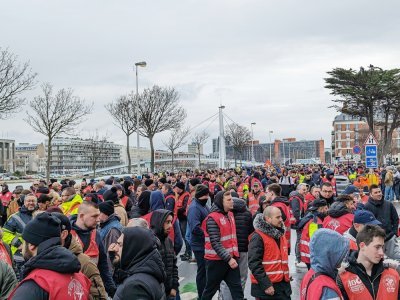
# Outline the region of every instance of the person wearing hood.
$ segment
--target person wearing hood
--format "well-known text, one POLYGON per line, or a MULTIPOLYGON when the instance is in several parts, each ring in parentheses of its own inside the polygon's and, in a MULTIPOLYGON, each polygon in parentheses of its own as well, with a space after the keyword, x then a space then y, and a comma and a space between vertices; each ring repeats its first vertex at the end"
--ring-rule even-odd
POLYGON ((137 197, 138 199, 137 205, 132 207, 130 218, 137 218, 145 215, 149 213, 150 209, 150 201, 151 191, 147 190, 142 190, 147 187, 143 186, 139 186, 137 190, 139 192, 137 197))
POLYGON ((334 194, 335 192, 333 187, 331 183, 329 182, 325 182, 321 185, 320 198, 320 199, 324 199, 327 203, 329 207, 335 200, 334 194))
POLYGON ((152 231, 146 228, 140 227, 128 227, 120 237, 115 248, 116 254, 119 258, 119 267, 116 271, 118 286, 117 290, 113 299, 116 300, 135 299, 158 300, 166 300, 164 285, 166 278, 162 258, 157 248, 158 240, 152 231), (134 242, 139 240, 140 243, 134 242))
MULTIPOLYGON (((248 255, 249 237, 254 231, 252 214, 250 212, 247 208, 245 200, 239 198, 237 193, 231 192, 232 197, 233 201, 233 209, 232 211, 234 216, 236 227, 236 235, 238 243, 239 258, 238 262, 240 273, 242 289, 245 290, 245 285, 247 280, 248 274, 248 255)), ((232 298, 228 287, 224 281, 221 284, 220 292, 223 300, 231 300, 232 298)))
POLYGON ((23 254, 26 261, 24 268, 24 278, 12 293, 9 298, 15 300, 30 299, 34 300, 55 299, 67 299, 78 298, 83 300, 89 298, 90 281, 85 275, 80 272, 80 264, 75 255, 61 245, 60 233, 61 235, 60 220, 49 213, 45 212, 38 216, 26 225, 23 232, 24 244, 23 254))
POLYGON ((219 288, 223 279, 228 286, 233 299, 243 299, 244 296, 241 284, 240 273, 237 261, 239 257, 238 244, 236 234, 236 226, 234 217, 232 212, 233 208, 233 202, 232 197, 229 191, 220 191, 215 195, 213 205, 210 213, 203 222, 203 226, 205 226, 205 257, 206 263, 206 284, 201 299, 206 300, 211 300, 219 288))
POLYGON ((330 183, 333 189, 333 196, 337 196, 337 191, 336 180, 334 176, 334 171, 328 169, 324 178, 322 178, 322 182, 325 183, 330 183))
POLYGON ((323 221, 327 214, 328 208, 327 202, 322 199, 317 199, 312 202, 309 208, 309 213, 299 222, 298 229, 301 233, 300 240, 298 244, 301 260, 301 262, 305 263, 308 269, 310 268, 310 250, 309 246, 311 238, 315 232, 322 228, 323 221))
POLYGON ((207 205, 206 205, 209 198, 209 190, 207 186, 202 184, 198 184, 197 183, 193 200, 189 207, 188 212, 188 230, 190 230, 191 236, 190 241, 190 245, 195 257, 197 264, 196 284, 199 297, 202 295, 206 282, 206 276, 205 261, 204 257, 205 253, 205 236, 204 229, 202 226, 203 221, 205 220, 209 213, 209 209, 207 205))
POLYGON ((289 202, 286 197, 281 196, 281 186, 278 184, 272 184, 267 187, 266 195, 266 199, 270 201, 270 205, 278 208, 281 210, 282 218, 284 223, 285 231, 285 236, 287 241, 288 251, 288 252, 290 256, 290 251, 291 223, 290 225, 291 219, 290 206, 289 202))
POLYGON ((400 299, 399 280, 399 275, 397 271, 383 264, 384 254, 384 249, 385 231, 377 225, 365 225, 363 229, 357 234, 357 243, 359 250, 352 252, 349 258, 349 264, 345 271, 337 276, 337 282, 345 300, 366 299, 376 299, 395 300, 400 299))
POLYGON ((71 232, 72 227, 70 221, 66 216, 61 213, 53 212, 52 215, 56 217, 60 220, 61 234, 61 245, 72 252, 78 259, 80 263, 81 267, 80 271, 90 280, 91 284, 90 289, 90 293, 91 299, 96 300, 106 300, 108 299, 106 291, 98 269, 95 263, 91 261, 90 257, 83 253, 82 245, 76 239, 72 237, 71 232))
MULTIPOLYGON (((170 210, 168 211, 174 212, 175 208, 175 194, 173 190, 172 191, 172 187, 169 183, 165 183, 161 186, 163 187, 160 189, 164 197, 165 201, 165 209, 170 210)), ((165 181, 165 177, 160 179, 164 179, 165 181)))
POLYGON ((154 211, 158 209, 165 209, 165 200, 163 195, 161 191, 159 190, 154 190, 156 191, 152 191, 150 197, 150 211, 154 211))
POLYGON ((354 199, 350 196, 346 195, 340 195, 337 199, 331 206, 328 211, 328 216, 324 219, 323 223, 323 227, 331 229, 343 235, 345 231, 346 231, 352 226, 354 218, 355 203, 354 199))
POLYGON ((62 190, 61 197, 62 203, 60 206, 60 208, 64 214, 68 217, 75 215, 78 213, 78 209, 81 204, 83 200, 80 195, 76 193, 75 189, 72 187, 67 187, 62 190))
POLYGON ((158 209, 153 211, 151 216, 150 223, 150 228, 154 233, 160 241, 159 251, 161 255, 163 263, 165 267, 166 275, 166 279, 164 283, 166 296, 168 299, 171 298, 175 299, 179 286, 179 280, 177 263, 177 259, 174 250, 173 242, 168 236, 173 227, 172 223, 173 219, 173 213, 167 210, 163 209, 158 209))
POLYGON ((289 272, 287 242, 284 233, 284 227, 281 210, 273 206, 269 206, 264 210, 263 214, 258 214, 254 220, 254 225, 255 231, 251 236, 249 247, 249 268, 251 272, 251 295, 258 299, 290 299, 291 291, 289 272))
POLYGON ((114 207, 115 213, 120 219, 120 222, 122 226, 126 226, 129 222, 128 218, 127 213, 124 207, 120 202, 120 198, 117 191, 117 187, 113 186, 103 194, 104 201, 106 201, 110 200, 114 203, 114 207))
POLYGON ((349 252, 349 241, 338 233, 329 229, 320 229, 315 232, 310 241, 310 254, 311 268, 306 274, 301 282, 300 290, 301 292, 301 300, 307 300, 320 299, 325 300, 332 299, 343 299, 341 292, 335 281, 338 272, 337 269, 347 257, 349 252))

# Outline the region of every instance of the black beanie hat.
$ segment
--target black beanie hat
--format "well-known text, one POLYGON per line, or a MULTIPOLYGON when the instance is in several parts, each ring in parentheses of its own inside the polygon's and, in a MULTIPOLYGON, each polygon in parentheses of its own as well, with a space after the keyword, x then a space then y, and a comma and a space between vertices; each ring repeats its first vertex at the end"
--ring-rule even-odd
POLYGON ((115 210, 114 209, 114 202, 110 200, 103 202, 99 204, 99 208, 100 212, 104 213, 105 215, 109 216, 113 214, 114 214, 115 210))
POLYGON ((69 218, 62 213, 56 212, 52 212, 51 214, 59 219, 61 223, 61 230, 68 230, 66 231, 70 232, 72 228, 69 218))
POLYGON ((175 186, 176 187, 182 190, 185 190, 185 186, 183 182, 177 182, 175 186))
POLYGON ((113 187, 105 192, 104 191, 103 197, 104 201, 110 200, 114 202, 114 203, 118 203, 119 200, 117 192, 117 188, 115 187, 113 187))
POLYGON ((155 182, 151 179, 146 179, 145 181, 145 185, 148 187, 154 183, 155 182))
POLYGON ((199 178, 193 178, 189 181, 190 183, 190 185, 194 187, 202 182, 200 180, 199 178))
POLYGON ((167 181, 165 177, 163 177, 158 180, 158 181, 163 184, 167 183, 167 181))
POLYGON ((33 245, 37 246, 43 242, 51 238, 56 237, 60 237, 61 231, 60 225, 61 221, 56 217, 47 212, 43 212, 26 224, 22 234, 22 238, 27 242, 33 245))
POLYGON ((209 195, 209 190, 207 186, 202 184, 198 184, 196 187, 195 192, 195 198, 198 199, 203 196, 208 195, 209 195))
POLYGON ((311 203, 309 207, 310 212, 311 211, 314 211, 321 207, 326 206, 328 205, 326 200, 324 199, 317 199, 312 202, 311 203))

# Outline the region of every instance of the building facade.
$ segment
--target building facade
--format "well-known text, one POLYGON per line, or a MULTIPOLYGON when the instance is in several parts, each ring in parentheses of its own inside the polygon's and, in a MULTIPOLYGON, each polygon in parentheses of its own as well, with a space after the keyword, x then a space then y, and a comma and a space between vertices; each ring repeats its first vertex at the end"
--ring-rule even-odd
POLYGON ((45 148, 43 143, 39 144, 20 143, 15 146, 15 166, 16 170, 25 174, 30 173, 45 173, 46 165, 46 153, 45 148))
POLYGON ((14 172, 15 170, 15 140, 7 139, 0 139, 0 172, 14 172))

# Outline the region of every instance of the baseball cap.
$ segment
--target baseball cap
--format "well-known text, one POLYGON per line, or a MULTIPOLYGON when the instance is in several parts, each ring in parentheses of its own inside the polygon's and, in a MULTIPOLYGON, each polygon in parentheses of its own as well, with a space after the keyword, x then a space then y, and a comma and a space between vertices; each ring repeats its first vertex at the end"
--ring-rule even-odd
POLYGON ((381 225, 382 225, 381 222, 376 219, 372 212, 371 212, 367 210, 356 210, 354 213, 354 223, 361 224, 381 225))

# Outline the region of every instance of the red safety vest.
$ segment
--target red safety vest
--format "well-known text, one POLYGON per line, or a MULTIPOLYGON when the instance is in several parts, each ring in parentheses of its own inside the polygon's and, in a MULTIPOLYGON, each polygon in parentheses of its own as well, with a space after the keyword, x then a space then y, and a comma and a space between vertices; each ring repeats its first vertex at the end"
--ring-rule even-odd
POLYGON ((312 268, 306 274, 303 279, 301 283, 300 289, 301 295, 301 300, 320 300, 322 295, 323 289, 326 287, 331 289, 335 291, 339 295, 340 299, 343 299, 343 296, 339 288, 334 280, 330 277, 326 275, 321 274, 315 277, 313 281, 310 282, 315 272, 312 268))
MULTIPOLYGON (((304 214, 304 203, 302 199, 299 196, 295 195, 289 198, 289 202, 291 202, 294 198, 298 199, 299 204, 300 208, 300 216, 301 218, 304 214)), ((296 224, 296 220, 293 214, 293 212, 291 206, 289 206, 290 220, 290 224, 292 225, 296 224)))
MULTIPOLYGON (((179 196, 176 202, 174 210, 174 215, 177 215, 178 209, 181 209, 183 206, 185 197, 187 196, 188 198, 188 203, 190 199, 190 193, 185 191, 179 196)), ((184 214, 186 217, 186 210, 184 214)))
MULTIPOLYGON (((308 221, 304 227, 303 227, 300 240, 299 249, 301 257, 301 261, 305 263, 310 263, 310 255, 309 242, 310 244, 309 228, 311 223, 315 221, 313 217, 312 219, 308 221)), ((322 221, 321 219, 317 217, 317 224, 319 224, 322 228, 322 221)))
MULTIPOLYGON (((289 283, 290 279, 289 277, 288 254, 287 242, 284 234, 280 239, 280 248, 274 239, 259 230, 255 230, 261 237, 263 241, 264 247, 264 252, 262 262, 263 267, 267 276, 272 283, 276 283, 284 281, 289 283)), ((251 272, 251 276, 250 274, 252 284, 258 284, 258 282, 251 272)))
POLYGON ((249 198, 248 205, 249 209, 253 216, 256 212, 257 212, 260 206, 260 205, 259 201, 260 197, 265 196, 265 193, 261 191, 260 191, 258 195, 256 197, 253 193, 249 193, 249 198))
POLYGON ((231 257, 239 257, 238 246, 236 232, 236 227, 234 217, 232 212, 228 212, 228 215, 218 212, 211 212, 205 219, 202 224, 202 228, 205 234, 205 254, 204 258, 210 260, 221 260, 221 258, 217 255, 216 251, 212 247, 209 235, 206 229, 207 227, 206 225, 208 218, 212 218, 217 224, 219 228, 220 234, 220 240, 223 247, 230 253, 231 257))
POLYGON ((308 205, 310 203, 315 200, 317 199, 309 192, 305 195, 304 200, 304 211, 307 211, 308 205))
MULTIPOLYGON (((80 272, 71 274, 63 274, 48 270, 42 269, 35 269, 23 280, 19 284, 14 290, 11 294, 8 299, 12 299, 15 292, 22 283, 28 280, 32 280, 39 286, 49 294, 49 299, 66 300, 85 300, 89 299, 91 282, 84 274, 80 272)), ((27 299, 29 299, 29 295, 27 295, 27 299)))
POLYGON ((350 241, 349 246, 350 250, 358 251, 358 247, 356 242, 354 240, 350 239, 349 238, 349 243, 350 241))
MULTIPOLYGON (((90 238, 90 243, 88 247, 84 253, 85 254, 90 257, 91 260, 97 265, 99 257, 99 250, 98 246, 96 242, 96 229, 95 229, 93 230, 92 230, 90 238)), ((73 235, 81 245, 82 247, 83 248, 84 248, 84 244, 83 243, 79 237, 75 230, 71 230, 72 237, 73 235)))
POLYGON ((0 241, 0 261, 3 261, 7 263, 12 267, 12 263, 10 255, 7 249, 2 241, 0 241))
POLYGON ((334 218, 330 216, 328 216, 324 219, 323 223, 323 227, 326 228, 333 230, 343 235, 345 231, 347 231, 352 226, 354 218, 354 214, 348 213, 346 214, 341 216, 337 218, 334 218))
POLYGON ((237 191, 240 198, 245 199, 243 198, 244 194, 244 190, 243 192, 244 186, 248 183, 241 183, 239 186, 237 191))
POLYGON ((389 268, 384 270, 381 276, 378 290, 378 294, 373 298, 369 292, 369 291, 357 274, 352 273, 348 271, 341 274, 340 273, 340 277, 349 300, 354 300, 358 299, 367 300, 371 300, 375 299, 382 300, 398 300, 399 279, 399 275, 396 270, 389 268))
POLYGON ((286 217, 286 220, 284 221, 285 231, 285 235, 287 242, 287 247, 290 248, 291 234, 291 225, 290 214, 290 210, 289 206, 282 202, 274 202, 270 205, 279 208, 282 210, 286 217))
MULTIPOLYGON (((150 224, 153 211, 149 213, 143 216, 141 216, 141 218, 146 220, 150 228, 150 224)), ((174 245, 175 237, 174 226, 173 225, 171 229, 169 234, 170 235, 168 235, 174 245)), ((175 216, 173 217, 172 226, 176 221, 177 217, 175 216)))
POLYGON ((92 192, 92 188, 89 184, 89 186, 85 187, 82 192, 83 195, 85 195, 92 192))
POLYGON ((124 207, 125 209, 128 201, 128 196, 124 196, 120 201, 120 202, 124 207))
POLYGON ((7 207, 12 198, 12 193, 9 191, 4 194, 0 193, 0 200, 1 200, 4 207, 7 207))

